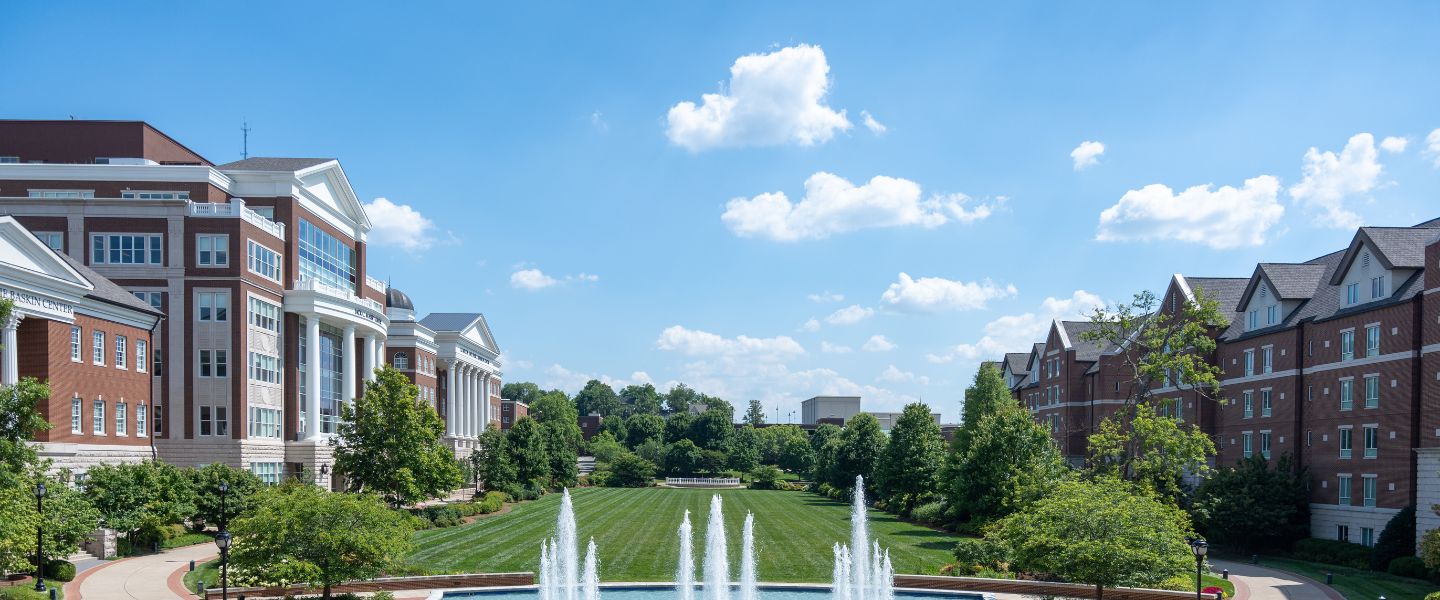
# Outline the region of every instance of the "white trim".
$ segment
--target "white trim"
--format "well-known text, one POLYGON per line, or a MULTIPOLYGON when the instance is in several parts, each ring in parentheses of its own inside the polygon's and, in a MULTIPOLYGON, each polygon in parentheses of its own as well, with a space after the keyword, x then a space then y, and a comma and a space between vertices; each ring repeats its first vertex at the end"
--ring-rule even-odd
POLYGON ((1367 357, 1359 357, 1347 360, 1306 367, 1305 372, 1307 374, 1347 368, 1358 367, 1389 361, 1410 359, 1416 356, 1415 351, 1404 351, 1367 357))
POLYGON ((228 191, 234 182, 231 178, 213 167, 197 165, 134 165, 23 163, 0 163, 0 180, 64 180, 113 182, 117 181, 136 182, 172 182, 207 183, 228 191))
POLYGON ((1281 371, 1274 371, 1270 373, 1259 373, 1249 376, 1244 376, 1228 379, 1222 379, 1221 386, 1227 386, 1243 384, 1285 377, 1292 377, 1300 373, 1298 369, 1289 369, 1281 371))

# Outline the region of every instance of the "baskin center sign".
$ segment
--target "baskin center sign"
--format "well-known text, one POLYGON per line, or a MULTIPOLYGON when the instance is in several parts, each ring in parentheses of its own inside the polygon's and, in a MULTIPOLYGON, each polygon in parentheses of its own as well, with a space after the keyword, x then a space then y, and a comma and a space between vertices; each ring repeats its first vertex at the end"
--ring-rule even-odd
POLYGON ((0 298, 9 299, 24 312, 54 315, 68 320, 73 318, 75 309, 72 304, 49 297, 27 292, 17 291, 0 285, 0 298))

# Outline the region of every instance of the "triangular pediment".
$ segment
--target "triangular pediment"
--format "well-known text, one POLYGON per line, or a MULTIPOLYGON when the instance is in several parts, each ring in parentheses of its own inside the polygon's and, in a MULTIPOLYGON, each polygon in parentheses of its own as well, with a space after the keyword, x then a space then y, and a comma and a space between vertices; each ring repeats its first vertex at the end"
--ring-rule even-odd
POLYGON ((91 283, 11 216, 0 216, 0 266, 11 276, 38 285, 58 286, 66 291, 83 293, 94 289, 91 283))
POLYGON ((371 223, 348 181, 338 161, 329 161, 298 171, 294 174, 307 198, 332 214, 358 226, 361 231, 368 231, 371 227, 371 223))
POLYGON ((462 332, 461 336, 485 349, 498 355, 500 354, 500 350, 493 337, 490 331, 487 322, 482 314, 462 332))

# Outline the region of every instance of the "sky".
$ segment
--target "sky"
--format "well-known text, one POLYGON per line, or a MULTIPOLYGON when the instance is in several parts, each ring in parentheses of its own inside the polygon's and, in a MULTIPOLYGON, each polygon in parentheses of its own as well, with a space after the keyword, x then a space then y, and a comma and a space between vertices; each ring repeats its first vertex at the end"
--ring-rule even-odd
POLYGON ((894 410, 921 399, 953 423, 977 364, 1042 339, 1051 318, 1079 318, 1089 307, 1164 288, 1172 274, 1248 277, 1257 261, 1301 261, 1344 247, 1358 225, 1409 225, 1440 215, 1440 4, 1432 3, 679 3, 101 3, 10 3, 0 24, 0 118, 145 119, 216 163, 239 159, 246 122, 251 156, 337 156, 374 222, 368 269, 414 297, 418 311, 483 311, 505 355, 505 379, 576 391, 593 377, 618 386, 650 381, 663 391, 678 381, 740 405, 759 398, 773 421, 799 420, 799 401, 814 395, 861 394, 866 410, 894 410))

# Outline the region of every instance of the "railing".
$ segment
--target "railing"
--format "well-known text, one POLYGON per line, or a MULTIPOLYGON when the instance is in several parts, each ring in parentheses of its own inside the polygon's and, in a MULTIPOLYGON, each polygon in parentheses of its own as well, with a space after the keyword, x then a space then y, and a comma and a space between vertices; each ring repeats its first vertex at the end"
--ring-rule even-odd
POLYGON ((736 486, 740 485, 740 478, 684 478, 668 477, 664 480, 666 485, 681 487, 719 487, 736 486))
POLYGON ((386 292, 388 287, 386 282, 373 277, 367 274, 365 277, 365 284, 372 289, 382 293, 386 292))
POLYGON ((228 203, 188 202, 188 215, 192 217, 216 217, 241 218, 284 241, 285 238, 285 225, 271 220, 246 207, 243 198, 234 198, 228 203))
POLYGON ((362 305, 382 315, 384 314, 384 308, 382 304, 374 300, 360 297, 347 289, 337 287, 311 279, 301 279, 294 282, 293 290, 313 291, 362 305))

